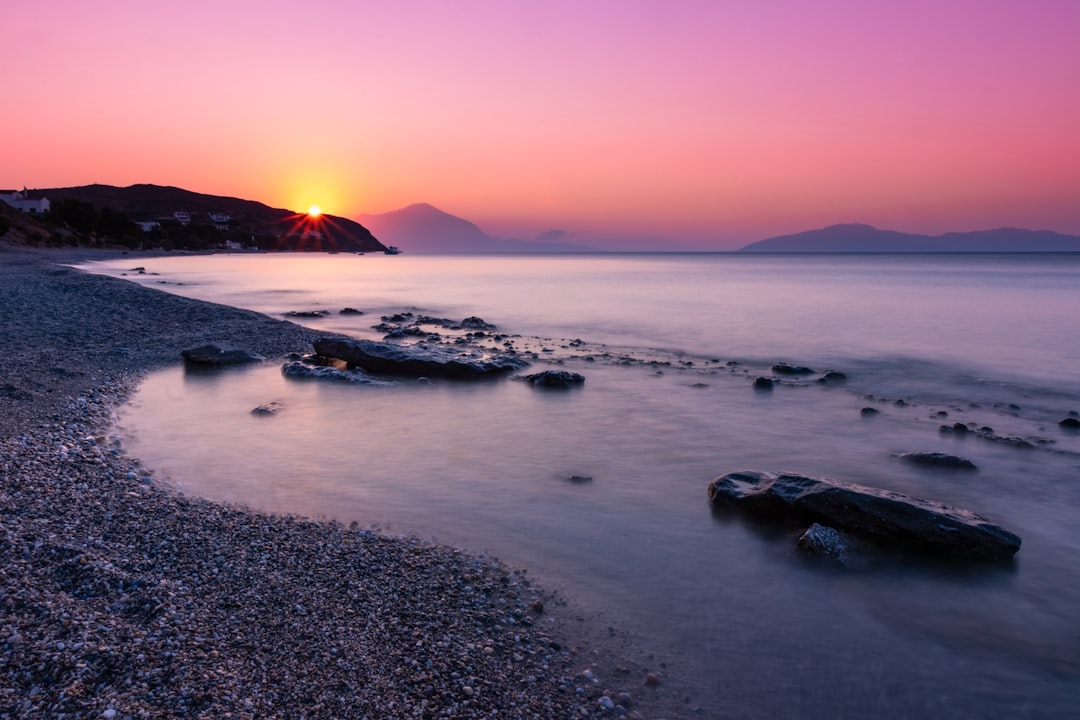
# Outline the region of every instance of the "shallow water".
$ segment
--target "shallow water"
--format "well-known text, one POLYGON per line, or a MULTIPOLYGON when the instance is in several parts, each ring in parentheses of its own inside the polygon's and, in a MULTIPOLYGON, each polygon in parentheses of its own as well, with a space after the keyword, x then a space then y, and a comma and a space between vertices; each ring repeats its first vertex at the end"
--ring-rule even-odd
MULTIPOLYGON (((304 321, 329 331, 371 337, 379 314, 408 310, 454 319, 476 314, 515 335, 516 348, 537 351, 537 368, 556 358, 588 378, 583 389, 543 393, 515 380, 364 387, 285 379, 276 364, 206 373, 171 369, 151 376, 119 417, 127 450, 188 493, 422 536, 500 556, 673 657, 670 667, 711 717, 729 712, 752 718, 1070 717, 1080 699, 1080 512, 1080 437, 1056 426, 1069 410, 1080 410, 1080 378, 1070 372, 1080 354, 1075 308, 1080 306, 1080 256, 926 256, 756 257, 701 255, 476 258, 260 255, 139 259, 149 274, 128 277, 175 292, 279 315, 288 311, 358 307, 369 314, 304 321), (704 493, 713 476, 740 469, 783 470, 836 477, 969 508, 1019 534, 1024 545, 1011 567, 971 570, 890 561, 855 572, 807 563, 792 551, 792 535, 710 513, 704 493), (750 380, 777 360, 845 371, 851 379, 839 388, 802 381, 755 393, 750 380), (956 473, 905 464, 894 455, 910 450, 951 452, 974 460, 978 472, 956 473), (1033 449, 938 433, 941 423, 991 425, 998 434, 1045 440, 1033 449), (276 417, 254 417, 249 410, 272 400, 284 405, 276 417), (570 338, 584 340, 584 353, 567 347, 570 338), (882 411, 870 419, 859 413, 868 404, 882 411), (567 483, 569 475, 593 477, 588 484, 567 483)), ((122 275, 134 261, 95 264, 96 271, 122 275)))

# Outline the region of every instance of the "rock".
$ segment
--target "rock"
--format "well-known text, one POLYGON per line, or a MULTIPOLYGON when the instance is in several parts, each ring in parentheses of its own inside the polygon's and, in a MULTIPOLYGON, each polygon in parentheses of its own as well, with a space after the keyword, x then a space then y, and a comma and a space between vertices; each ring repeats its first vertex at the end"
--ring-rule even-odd
POLYGON ((910 452, 899 455, 900 458, 912 463, 928 465, 945 468, 966 469, 977 469, 975 464, 967 458, 938 452, 910 452))
POLYGON ((814 523, 799 537, 796 544, 799 549, 809 554, 822 556, 840 560, 844 560, 851 550, 850 544, 843 534, 834 528, 814 523))
POLYGON ((559 370, 546 370, 541 372, 523 376, 522 379, 539 388, 566 389, 581 385, 585 382, 585 377, 579 374, 567 371, 559 370))
POLYGON ((575 475, 571 475, 566 478, 566 481, 572 484, 584 484, 592 482, 593 479, 592 476, 575 475))
POLYGON ((802 366, 793 366, 787 363, 777 363, 772 366, 772 371, 777 374, 784 375, 804 375, 813 374, 815 371, 810 368, 802 366))
POLYGON ((190 349, 184 350, 181 353, 186 362, 193 364, 219 366, 242 364, 263 361, 263 357, 242 349, 227 350, 213 344, 209 344, 190 349))
POLYGON ((823 384, 833 384, 846 382, 848 378, 845 373, 830 370, 824 373, 822 377, 817 380, 818 383, 823 384))
POLYGON ((495 325, 488 323, 479 317, 471 316, 473 317, 468 317, 461 321, 460 327, 464 329, 477 330, 492 331, 497 329, 495 325))
POLYGON ((772 390, 774 386, 774 381, 767 377, 759 376, 754 380, 753 385, 754 389, 759 390, 772 390))
POLYGON ((315 310, 313 311, 290 311, 283 313, 283 316, 289 318, 304 318, 308 319, 325 317, 329 315, 329 312, 321 310, 315 310))
POLYGON ((355 370, 345 370, 329 366, 314 366, 301 362, 294 361, 283 364, 281 372, 286 377, 300 379, 318 379, 352 383, 356 384, 378 386, 389 386, 396 385, 396 382, 375 379, 363 371, 355 370))
POLYGON ((272 401, 258 406, 251 410, 251 415, 263 416, 276 415, 283 407, 282 403, 276 401, 272 401))
POLYGON ((880 411, 872 407, 866 406, 868 407, 863 407, 860 411, 861 416, 865 417, 869 417, 874 416, 880 414, 880 411))
POLYGON ((365 313, 360 310, 350 307, 344 307, 339 312, 340 315, 361 315, 365 313))
POLYGON ((1080 429, 1080 419, 1073 417, 1067 417, 1058 422, 1060 427, 1067 429, 1080 429))
POLYGON ((965 560, 1004 560, 1012 557, 1020 548, 1020 538, 970 511, 910 497, 902 494, 826 478, 815 478, 789 473, 776 474, 746 471, 718 477, 709 484, 708 495, 713 508, 736 507, 749 513, 784 520, 818 522, 857 536, 862 536, 888 547, 965 560))
POLYGON ((527 366, 528 362, 509 355, 487 354, 476 351, 468 352, 420 343, 410 345, 362 340, 322 337, 314 341, 315 350, 320 355, 346 360, 350 367, 359 367, 369 372, 413 376, 439 377, 461 379, 476 379, 500 375, 527 366))

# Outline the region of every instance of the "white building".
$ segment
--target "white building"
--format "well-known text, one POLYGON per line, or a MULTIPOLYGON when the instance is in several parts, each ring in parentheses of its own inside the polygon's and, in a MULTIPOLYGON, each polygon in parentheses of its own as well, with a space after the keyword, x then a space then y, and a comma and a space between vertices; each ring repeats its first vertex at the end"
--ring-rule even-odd
POLYGON ((43 214, 49 212, 50 206, 49 200, 44 197, 31 197, 24 188, 24 191, 6 190, 0 190, 0 199, 9 205, 23 212, 34 214, 43 214))

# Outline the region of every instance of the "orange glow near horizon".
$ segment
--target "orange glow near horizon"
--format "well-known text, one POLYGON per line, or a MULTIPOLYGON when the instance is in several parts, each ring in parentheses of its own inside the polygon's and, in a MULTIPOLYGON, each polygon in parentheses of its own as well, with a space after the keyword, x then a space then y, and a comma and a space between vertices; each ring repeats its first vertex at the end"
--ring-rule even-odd
POLYGON ((558 227, 590 245, 592 239, 649 238, 674 245, 723 250, 774 235, 849 221, 926 234, 1016 225, 1080 235, 1080 94, 1072 91, 1080 61, 1080 3, 1063 0, 881 4, 833 0, 810 4, 771 0, 748 4, 692 0, 672 6, 606 0, 540 3, 336 3, 315 14, 297 0, 265 4, 199 0, 173 5, 114 0, 106 12, 93 3, 15 3, 0 25, 0 45, 9 61, 8 102, 0 116, 0 188, 150 183, 253 200, 302 213, 316 203, 326 215, 354 218, 425 201, 497 235, 525 239, 558 227), (164 93, 186 98, 181 104, 151 102, 164 93), (292 87, 304 87, 305 102, 290 97, 292 87))
POLYGON ((314 218, 318 218, 322 213, 321 208, 317 205, 311 205, 308 209, 307 213, 309 217, 314 218))

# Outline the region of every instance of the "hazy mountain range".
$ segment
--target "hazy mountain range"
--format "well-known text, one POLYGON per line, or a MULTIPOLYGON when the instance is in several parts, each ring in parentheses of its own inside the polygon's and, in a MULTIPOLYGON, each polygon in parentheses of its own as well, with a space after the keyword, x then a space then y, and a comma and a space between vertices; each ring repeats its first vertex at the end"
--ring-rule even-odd
POLYGON ((357 217, 358 222, 366 227, 385 244, 401 247, 402 251, 412 254, 586 252, 595 250, 585 246, 563 241, 564 231, 554 230, 543 233, 533 240, 507 239, 486 234, 472 222, 445 212, 427 203, 418 203, 396 210, 379 214, 364 214, 357 217))
POLYGON ((953 232, 933 236, 882 230, 866 224, 839 224, 820 229, 770 238, 746 245, 737 252, 750 253, 923 253, 946 252, 1080 252, 1080 236, 1065 235, 1054 232, 1004 228, 983 231, 953 232))

